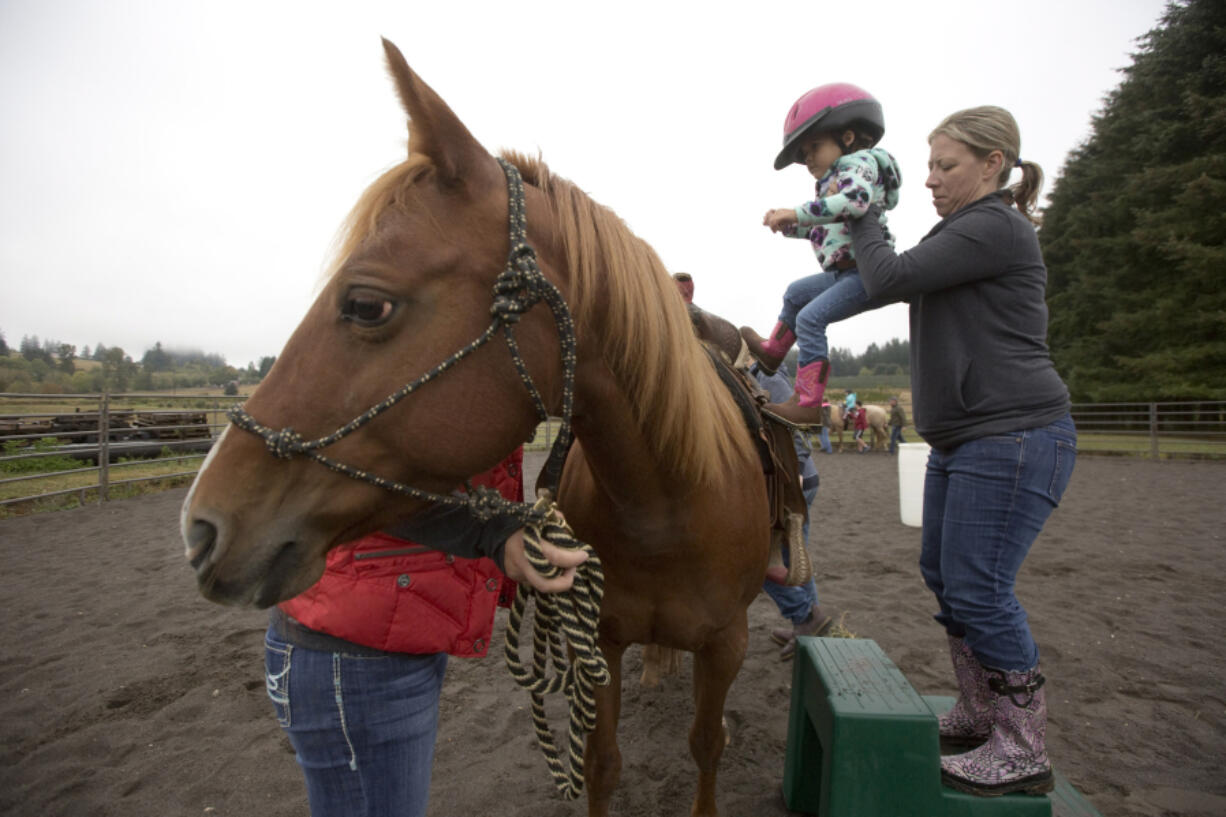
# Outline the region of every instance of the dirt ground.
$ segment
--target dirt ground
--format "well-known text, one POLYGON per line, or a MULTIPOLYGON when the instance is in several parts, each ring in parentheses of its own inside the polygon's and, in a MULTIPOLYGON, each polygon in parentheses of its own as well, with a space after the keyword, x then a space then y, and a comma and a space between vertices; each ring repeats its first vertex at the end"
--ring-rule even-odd
MULTIPOLYGON (((176 815, 228 817, 307 815, 301 775, 265 696, 261 646, 266 614, 216 607, 198 596, 176 529, 184 488, 132 500, 0 521, 0 724, 0 814, 45 817, 176 815)), ((1223 656, 1226 543, 1223 536, 1225 464, 1082 457, 1067 495, 1024 566, 1018 589, 1042 651, 1050 704, 1049 749, 1055 765, 1107 817, 1226 815, 1226 660, 1223 656)), ((846 612, 845 626, 858 636, 876 639, 922 694, 954 693, 945 643, 917 569, 919 530, 900 524, 896 459, 883 453, 818 455, 822 484, 814 507, 813 547, 823 605, 846 612)), ((525 698, 501 663, 500 635, 489 659, 451 661, 445 688, 431 803, 432 815, 581 815, 586 806, 558 799, 534 743, 525 698)), ((722 759, 718 797, 725 815, 786 816, 780 793, 791 671, 766 633, 782 621, 763 595, 752 607, 750 652, 726 705, 732 740, 722 759)), ((621 732, 624 766, 614 811, 628 817, 687 814, 696 778, 685 740, 691 714, 688 669, 652 692, 637 687, 638 651, 629 653, 621 732)))

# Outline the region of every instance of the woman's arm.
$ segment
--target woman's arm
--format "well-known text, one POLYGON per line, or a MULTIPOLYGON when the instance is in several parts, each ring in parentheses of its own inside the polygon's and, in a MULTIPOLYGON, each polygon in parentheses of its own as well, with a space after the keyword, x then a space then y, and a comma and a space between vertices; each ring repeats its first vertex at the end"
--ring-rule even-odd
POLYGON ((504 542, 520 527, 519 521, 510 516, 496 516, 484 522, 476 518, 463 506, 433 504, 412 517, 399 521, 386 529, 385 533, 464 558, 490 557, 502 567, 504 542))
POLYGON ((1006 215, 988 207, 981 207, 950 222, 908 251, 898 255, 885 239, 875 207, 862 218, 851 223, 851 233, 860 276, 870 299, 899 300, 998 275, 1013 250, 1013 234, 1006 215))
POLYGON ((528 583, 541 592, 560 592, 569 589, 573 582, 576 567, 588 559, 586 552, 559 548, 547 542, 541 542, 542 553, 550 564, 562 568, 562 574, 547 580, 529 562, 524 551, 523 530, 520 522, 511 516, 497 516, 483 522, 474 517, 465 507, 435 504, 409 519, 398 522, 385 530, 389 534, 464 558, 488 557, 495 561, 501 571, 513 580, 528 583))

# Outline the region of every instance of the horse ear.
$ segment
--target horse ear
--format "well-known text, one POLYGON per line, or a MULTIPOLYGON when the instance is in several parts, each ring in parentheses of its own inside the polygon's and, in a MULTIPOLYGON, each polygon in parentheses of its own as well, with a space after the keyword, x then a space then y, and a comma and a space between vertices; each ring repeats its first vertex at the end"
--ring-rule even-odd
POLYGON ((451 182, 477 178, 487 174, 492 165, 491 157, 438 94, 419 77, 408 65, 400 50, 391 41, 382 38, 389 72, 396 86, 397 93, 409 119, 409 151, 428 155, 433 161, 442 179, 451 182))

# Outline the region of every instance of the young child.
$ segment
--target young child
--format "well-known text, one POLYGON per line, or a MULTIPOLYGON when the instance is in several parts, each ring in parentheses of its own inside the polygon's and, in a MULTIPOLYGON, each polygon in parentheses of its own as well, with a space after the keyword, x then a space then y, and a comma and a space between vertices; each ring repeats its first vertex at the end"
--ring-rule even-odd
POLYGON ((857 401, 854 410, 854 438, 856 442, 858 453, 864 453, 871 448, 870 444, 864 440, 864 436, 869 427, 868 416, 867 412, 861 403, 857 401))
POLYGON ((822 400, 829 373, 826 326, 872 308, 856 270, 847 219, 860 217, 875 203, 891 210, 897 203, 901 177, 893 156, 875 146, 885 132, 881 105, 863 89, 842 82, 815 87, 797 100, 785 119, 783 148, 773 164, 777 170, 793 163, 803 163, 816 180, 817 199, 794 208, 770 210, 763 223, 774 232, 810 241, 822 272, 793 281, 785 293, 779 320, 768 338, 763 338, 747 326, 740 330, 748 348, 767 371, 775 371, 792 345, 799 340, 799 364, 793 397, 783 404, 767 404, 766 410, 793 425, 820 425, 822 400))

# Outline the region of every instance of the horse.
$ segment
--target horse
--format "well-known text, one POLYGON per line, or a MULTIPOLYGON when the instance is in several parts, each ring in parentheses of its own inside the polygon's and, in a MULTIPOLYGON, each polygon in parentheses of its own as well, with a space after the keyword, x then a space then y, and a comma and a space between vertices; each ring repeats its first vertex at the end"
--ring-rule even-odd
MULTIPOLYGON (((870 450, 885 446, 888 442, 889 436, 888 426, 889 414, 888 410, 878 405, 868 405, 864 407, 867 411, 871 440, 870 450)), ((837 433, 839 451, 842 452, 844 424, 844 406, 832 403, 830 407, 831 425, 830 430, 837 433)))
POLYGON ((589 816, 607 815, 622 765, 617 739, 623 651, 632 643, 653 644, 694 653, 694 712, 688 743, 699 773, 691 814, 717 816, 716 777, 725 737, 721 710, 748 647, 747 609, 761 587, 768 561, 770 514, 760 459, 737 407, 692 333, 683 303, 656 253, 614 214, 536 159, 505 150, 498 159, 481 146, 454 112, 408 65, 398 48, 384 40, 388 68, 409 122, 408 157, 372 183, 353 207, 323 289, 242 411, 276 433, 257 436, 228 425, 203 464, 183 504, 180 527, 201 595, 218 603, 266 607, 302 592, 319 578, 329 549, 422 510, 423 498, 382 488, 391 482, 442 495, 496 463, 533 434, 543 412, 561 415, 570 403, 574 439, 558 482, 557 503, 579 539, 591 545, 603 563, 605 587, 597 638, 612 681, 596 688, 596 725, 585 737, 584 774, 589 816), (504 319, 515 326, 507 345, 471 343, 507 299, 490 295, 508 262, 511 176, 522 176, 527 239, 510 253, 514 260, 530 253, 573 317, 573 348, 562 342, 562 320, 533 307, 504 319), (335 469, 296 455, 316 443, 327 443, 335 469))

